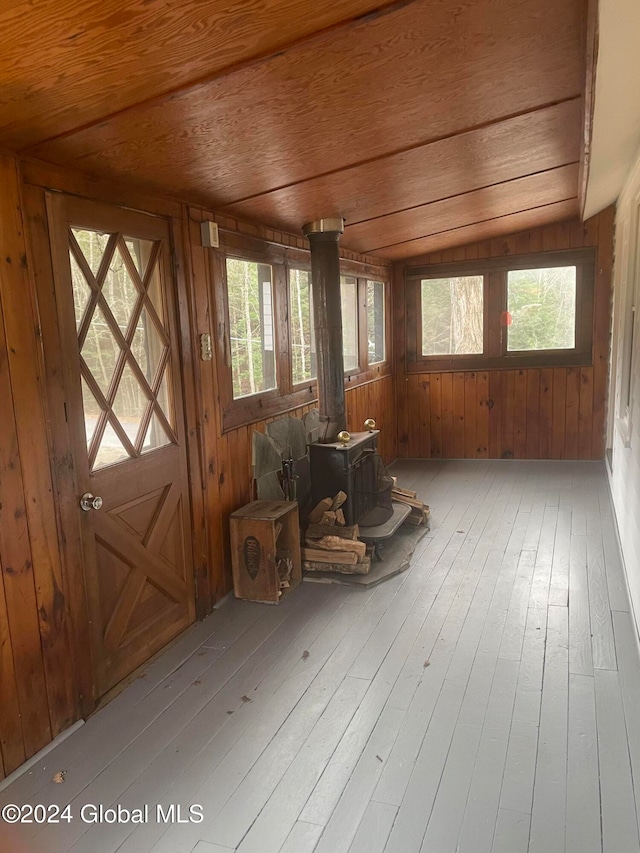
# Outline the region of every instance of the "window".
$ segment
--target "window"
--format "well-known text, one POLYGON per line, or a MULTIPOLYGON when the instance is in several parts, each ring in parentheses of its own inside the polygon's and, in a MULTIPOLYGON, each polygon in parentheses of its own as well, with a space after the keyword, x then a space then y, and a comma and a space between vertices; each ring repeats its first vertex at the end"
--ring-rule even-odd
POLYGON ((483 295, 483 276, 462 276, 447 278, 425 279, 421 283, 422 329, 422 347, 421 351, 423 356, 474 354, 483 353, 483 320, 484 316, 483 295))
POLYGON ((342 315, 344 368, 346 372, 358 369, 359 365, 358 305, 358 279, 354 276, 341 276, 341 299, 342 315))
MULTIPOLYGON (((317 356, 309 252, 267 243, 252 237, 230 233, 222 237, 223 249, 208 255, 211 264, 212 296, 215 306, 215 332, 216 368, 224 431, 265 419, 317 400, 317 356)), ((390 373, 387 330, 390 293, 382 268, 344 259, 340 281, 343 328, 345 381, 350 387, 390 373)))
POLYGON ((575 348, 576 314, 576 266, 560 266, 556 267, 509 271, 507 279, 507 307, 510 323, 507 327, 507 350, 512 351, 525 351, 571 349, 575 348))
POLYGON ((367 339, 368 365, 377 364, 385 361, 385 290, 384 282, 378 281, 367 281, 367 339))
POLYGON ((271 266, 234 258, 227 258, 226 262, 229 327, 233 389, 233 399, 239 398, 276 388, 275 332, 271 266))
POLYGON ((292 381, 294 385, 309 381, 316 378, 317 373, 315 339, 311 282, 311 275, 309 271, 292 268, 289 271, 289 315, 291 350, 291 363, 292 381))
POLYGON ((407 270, 407 361, 409 370, 459 370, 511 366, 579 365, 591 363, 593 313, 594 249, 527 255, 429 266, 407 270))
POLYGON ((176 441, 171 366, 171 348, 162 276, 161 243, 127 236, 120 233, 102 233, 72 226, 69 233, 69 254, 80 356, 82 397, 89 464, 93 471, 146 453, 176 441))

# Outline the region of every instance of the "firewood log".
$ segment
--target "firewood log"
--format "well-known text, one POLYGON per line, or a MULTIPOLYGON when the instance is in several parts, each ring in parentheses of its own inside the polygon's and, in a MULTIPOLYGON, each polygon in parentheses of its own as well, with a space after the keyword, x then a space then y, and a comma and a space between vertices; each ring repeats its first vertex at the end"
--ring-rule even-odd
POLYGON ((423 504, 420 500, 408 497, 402 494, 397 493, 392 491, 392 501, 403 503, 418 509, 422 509, 423 504))
POLYGON ((358 555, 351 551, 329 551, 318 548, 303 547, 301 550, 302 559, 311 561, 329 563, 341 563, 355 565, 357 562, 358 555))
POLYGON ((355 553, 359 556, 364 556, 366 552, 366 544, 363 542, 344 539, 337 536, 330 535, 317 539, 309 539, 306 544, 313 548, 317 548, 330 551, 349 551, 355 553))
POLYGON ((320 521, 321 524, 330 525, 336 525, 336 513, 332 511, 325 511, 320 521))
POLYGON ((417 498, 417 492, 401 488, 396 485, 392 489, 392 493, 396 493, 400 495, 403 495, 410 498, 415 499, 417 498))
POLYGON ((357 540, 359 535, 359 529, 358 525, 339 527, 331 525, 319 524, 309 524, 306 531, 306 538, 318 539, 328 535, 338 536, 342 539, 357 540))
POLYGON ((339 491, 334 497, 332 501, 331 510, 335 511, 341 507, 346 502, 347 498, 347 494, 343 491, 339 491))
POLYGON ((332 502, 332 498, 325 498, 319 502, 309 515, 309 523, 319 523, 325 512, 331 510, 332 502))
POLYGON ((320 562, 311 560, 305 560, 302 565, 305 572, 337 572, 342 574, 365 575, 370 571, 370 560, 366 557, 363 561, 355 564, 333 563, 320 562))

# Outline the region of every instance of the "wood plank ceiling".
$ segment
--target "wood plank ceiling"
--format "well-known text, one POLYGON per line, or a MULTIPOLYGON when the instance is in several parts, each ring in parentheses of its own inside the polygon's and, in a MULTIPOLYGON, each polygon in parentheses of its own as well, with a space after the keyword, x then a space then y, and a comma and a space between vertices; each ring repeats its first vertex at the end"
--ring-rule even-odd
POLYGON ((0 101, 0 145, 95 176, 136 185, 299 233, 302 223, 324 216, 343 215, 347 221, 344 246, 390 259, 408 257, 577 215, 584 80, 584 0, 412 0, 383 5, 379 0, 258 0, 251 2, 136 0, 45 0, 37 4, 23 0, 0 13, 4 42, 0 65, 5 88, 0 101))

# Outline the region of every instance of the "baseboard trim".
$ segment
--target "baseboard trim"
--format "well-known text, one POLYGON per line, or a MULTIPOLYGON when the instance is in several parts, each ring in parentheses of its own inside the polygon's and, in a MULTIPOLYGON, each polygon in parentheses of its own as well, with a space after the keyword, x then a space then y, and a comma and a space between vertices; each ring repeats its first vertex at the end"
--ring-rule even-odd
POLYGON ((85 721, 80 719, 62 732, 48 744, 7 776, 0 782, 0 792, 4 790, 8 787, 17 779, 29 771, 31 767, 38 763, 50 752, 58 746, 65 740, 83 726, 85 721))

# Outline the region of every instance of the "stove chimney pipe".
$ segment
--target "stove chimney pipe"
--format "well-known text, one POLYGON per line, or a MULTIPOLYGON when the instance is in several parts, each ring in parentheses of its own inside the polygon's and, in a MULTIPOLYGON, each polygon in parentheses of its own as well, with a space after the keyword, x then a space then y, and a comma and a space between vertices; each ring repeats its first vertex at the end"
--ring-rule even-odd
POLYGON ((344 230, 344 218, 331 218, 318 220, 304 225, 302 229, 310 244, 314 318, 318 373, 318 391, 321 428, 321 441, 332 442, 336 440, 338 433, 346 428, 341 298, 339 252, 339 239, 344 230))

